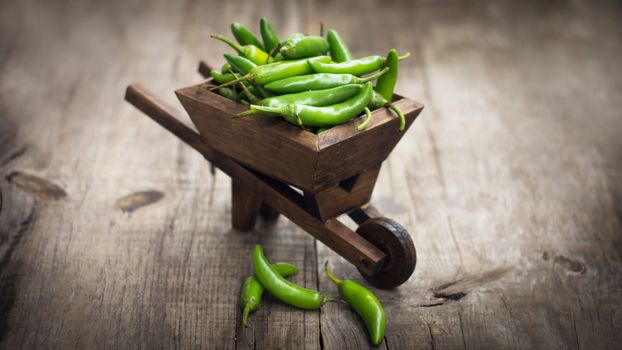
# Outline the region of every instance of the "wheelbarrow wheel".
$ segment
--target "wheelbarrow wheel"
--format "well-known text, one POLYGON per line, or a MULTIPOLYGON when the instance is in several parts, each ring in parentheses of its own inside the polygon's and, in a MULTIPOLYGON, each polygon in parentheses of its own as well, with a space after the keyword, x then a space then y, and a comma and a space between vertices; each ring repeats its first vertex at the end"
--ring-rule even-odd
POLYGON ((373 286, 383 289, 390 289, 399 286, 408 280, 414 271, 416 263, 416 252, 414 244, 407 230, 401 225, 395 221, 384 217, 378 217, 369 219, 361 224, 358 228, 356 232, 386 254, 385 260, 380 271, 373 275, 368 275, 359 270, 364 278, 373 286))

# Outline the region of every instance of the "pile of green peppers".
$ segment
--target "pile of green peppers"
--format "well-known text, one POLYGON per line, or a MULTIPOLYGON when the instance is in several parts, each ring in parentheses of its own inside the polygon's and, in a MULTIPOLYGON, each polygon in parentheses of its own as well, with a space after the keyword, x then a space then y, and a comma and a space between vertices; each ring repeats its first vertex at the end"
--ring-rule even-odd
POLYGON ((219 71, 213 69, 210 74, 217 85, 211 88, 224 97, 249 106, 249 110, 239 115, 262 114, 268 116, 281 117, 290 123, 318 133, 366 114, 357 127, 358 131, 365 129, 372 116, 371 111, 380 108, 386 108, 395 112, 400 121, 399 130, 405 130, 405 117, 401 110, 392 103, 394 89, 398 75, 398 63, 411 55, 400 56, 395 49, 390 50, 386 57, 376 55, 355 59, 350 52, 347 45, 335 30, 328 30, 326 37, 294 33, 282 42, 268 21, 263 17, 260 21, 261 40, 247 27, 238 23, 231 24, 231 30, 237 42, 222 35, 212 35, 212 37, 225 43, 235 50, 238 55, 224 54, 226 62, 219 71))
MULTIPOLYGON (((252 258, 254 273, 245 280, 242 287, 240 300, 242 308, 242 324, 247 327, 250 313, 255 311, 259 308, 264 290, 269 291, 274 297, 287 304, 303 310, 315 310, 320 308, 327 302, 339 300, 330 298, 317 291, 301 287, 285 279, 299 272, 296 266, 286 263, 278 263, 272 264, 265 256, 261 245, 255 245, 252 258)), ((387 320, 383 307, 374 294, 368 289, 353 280, 340 280, 333 276, 328 269, 327 261, 324 268, 326 276, 337 285, 340 296, 358 314, 365 324, 372 344, 379 345, 384 338, 387 320)))

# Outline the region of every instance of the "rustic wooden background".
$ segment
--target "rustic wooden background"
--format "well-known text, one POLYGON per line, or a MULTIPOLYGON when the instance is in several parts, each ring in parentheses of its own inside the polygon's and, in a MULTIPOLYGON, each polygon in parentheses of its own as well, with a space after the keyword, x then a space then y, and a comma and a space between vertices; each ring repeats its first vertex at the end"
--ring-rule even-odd
POLYGON ((212 177, 203 158, 123 101, 125 85, 138 80, 174 104, 173 89, 201 81, 195 69, 200 58, 219 65, 226 46, 209 39, 210 33, 228 33, 228 23, 238 21, 255 26, 260 16, 267 16, 282 35, 296 31, 317 32, 320 20, 346 37, 356 56, 385 52, 394 47, 414 54, 403 66, 397 91, 425 104, 426 109, 384 165, 374 195, 375 205, 409 229, 420 257, 414 276, 398 290, 376 292, 388 312, 389 325, 383 349, 437 348, 616 348, 622 340, 622 39, 622 8, 619 2, 571 1, 410 2, 406 1, 287 1, 266 3, 233 1, 1 1, 0 6, 0 164, 2 204, 0 215, 0 344, 5 348, 61 347, 84 348, 98 347, 313 348, 370 347, 362 324, 346 306, 334 302, 317 311, 299 312, 268 297, 247 330, 239 325, 238 291, 251 269, 250 250, 259 241, 273 260, 293 262, 303 268, 293 281, 335 295, 336 291, 319 269, 327 259, 339 276, 362 280, 353 267, 284 218, 272 225, 260 222, 252 233, 241 234, 230 229, 230 179, 221 172, 212 177))

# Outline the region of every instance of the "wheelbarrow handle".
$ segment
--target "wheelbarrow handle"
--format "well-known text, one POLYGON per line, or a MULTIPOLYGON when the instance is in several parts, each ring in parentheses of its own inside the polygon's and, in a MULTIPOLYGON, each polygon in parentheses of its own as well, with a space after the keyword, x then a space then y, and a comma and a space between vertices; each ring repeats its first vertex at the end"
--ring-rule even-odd
POLYGON ((126 88, 125 100, 133 105, 159 124, 209 159, 214 154, 214 150, 204 142, 201 136, 189 125, 181 121, 182 117, 180 112, 163 101, 158 98, 139 83, 133 83, 126 88))

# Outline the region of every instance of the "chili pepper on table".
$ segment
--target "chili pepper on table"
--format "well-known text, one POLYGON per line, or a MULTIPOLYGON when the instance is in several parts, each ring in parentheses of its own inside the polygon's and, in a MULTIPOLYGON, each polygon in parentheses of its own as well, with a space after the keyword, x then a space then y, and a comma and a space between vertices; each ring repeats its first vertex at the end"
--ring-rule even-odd
POLYGON ((318 36, 297 36, 282 42, 279 52, 287 59, 293 59, 318 56, 319 55, 324 55, 329 49, 329 45, 325 38, 318 36))
MULTIPOLYGON (((243 309, 242 323, 246 328, 248 325, 248 317, 250 313, 255 311, 259 308, 264 288, 254 275, 250 275, 244 282, 242 286, 240 301, 243 309)), ((297 274, 299 270, 296 266, 288 263, 276 263, 272 265, 278 274, 285 278, 297 274)))
MULTIPOLYGON (((309 65, 308 61, 330 61, 330 56, 320 56, 309 59, 303 59, 284 61, 254 67, 249 70, 249 72, 239 79, 246 80, 252 83, 263 85, 289 77, 297 76, 312 73, 311 67, 309 65)), ((226 84, 223 86, 233 85, 239 81, 234 81, 226 84)), ((232 60, 225 55, 225 58, 235 67, 232 60)))
POLYGON ((358 84, 349 84, 323 90, 315 90, 277 96, 266 98, 261 101, 262 106, 276 107, 285 106, 291 104, 299 104, 313 106, 326 106, 341 102, 355 95, 360 92, 362 86, 358 84))
POLYGON ((262 50, 265 50, 264 46, 262 43, 249 28, 239 23, 235 22, 231 24, 231 31, 234 36, 238 42, 242 45, 253 45, 262 50))
POLYGON ((264 45, 265 51, 269 53, 279 45, 280 40, 271 25, 266 18, 260 18, 260 30, 264 45))
POLYGON ((275 115, 280 115, 289 122, 295 125, 307 127, 330 127, 347 122, 360 114, 367 106, 371 100, 373 91, 371 82, 367 82, 358 94, 340 103, 328 106, 320 107, 297 104, 292 104, 280 107, 270 107, 251 105, 249 110, 238 115, 243 116, 260 113, 263 113, 269 116, 275 115))
MULTIPOLYGON (((359 76, 370 73, 386 66, 386 58, 376 55, 366 57, 347 61, 339 63, 309 62, 310 65, 314 72, 319 73, 351 74, 357 76, 359 76)), ((410 52, 400 57, 395 56, 397 60, 403 60, 410 57, 410 52)), ((397 55, 397 51, 393 50, 397 55)))
POLYGON ((285 303, 301 309, 311 310, 319 308, 330 300, 319 292, 301 287, 283 278, 271 265, 264 255, 262 247, 259 244, 255 246, 253 253, 253 265, 255 276, 262 286, 278 299, 285 303))
POLYGON ((339 63, 352 60, 352 55, 345 42, 335 30, 330 29, 327 34, 327 40, 329 44, 330 50, 330 54, 334 62, 339 63))
POLYGON ((235 78, 232 73, 222 73, 218 71, 214 70, 210 70, 210 74, 214 79, 214 81, 218 84, 224 84, 229 82, 235 79, 235 78))
POLYGON ((386 316, 383 307, 374 294, 368 289, 356 282, 351 280, 340 280, 334 277, 328 269, 328 261, 324 266, 324 271, 327 277, 338 286, 339 293, 344 300, 354 309, 364 322, 368 331, 372 345, 379 345, 382 341, 384 337, 386 329, 386 316))
POLYGON ((326 89, 347 84, 362 84, 375 79, 381 76, 387 72, 388 68, 382 70, 365 78, 360 78, 350 74, 343 74, 321 73, 310 74, 286 78, 269 83, 264 86, 268 91, 279 94, 293 93, 311 90, 319 90, 326 89))
POLYGON ((216 39, 222 41, 227 44, 235 50, 241 55, 252 61, 254 63, 258 65, 262 65, 269 61, 269 57, 268 54, 255 45, 240 45, 225 37, 221 35, 212 35, 211 37, 216 39))

